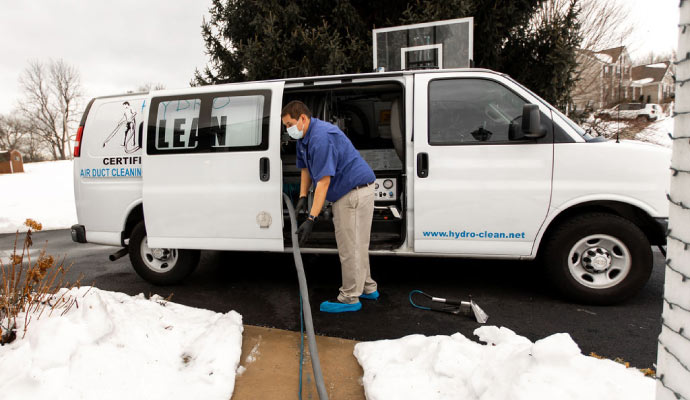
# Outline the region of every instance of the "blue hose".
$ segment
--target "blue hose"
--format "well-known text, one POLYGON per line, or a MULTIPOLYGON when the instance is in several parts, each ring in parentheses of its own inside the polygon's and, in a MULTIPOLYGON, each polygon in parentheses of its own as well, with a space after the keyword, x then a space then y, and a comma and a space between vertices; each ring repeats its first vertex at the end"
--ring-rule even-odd
POLYGON ((416 307, 417 308, 425 310, 431 310, 431 308, 423 306, 417 305, 412 299, 413 294, 420 294, 428 298, 432 298, 429 295, 419 290, 414 290, 409 293, 409 300, 412 306, 416 307))

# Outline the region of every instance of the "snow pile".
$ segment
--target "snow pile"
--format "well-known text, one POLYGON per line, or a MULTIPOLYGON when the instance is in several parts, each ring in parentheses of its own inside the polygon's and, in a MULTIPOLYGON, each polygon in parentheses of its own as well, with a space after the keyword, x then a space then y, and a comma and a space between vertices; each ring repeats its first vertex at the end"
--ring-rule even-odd
POLYGON ((664 146, 670 148, 672 145, 672 140, 669 136, 669 133, 673 135, 674 129, 674 125, 673 118, 667 117, 650 124, 636 135, 635 139, 664 146))
POLYGON ((233 392, 236 372, 241 354, 242 317, 234 311, 222 314, 163 301, 160 297, 155 296, 148 300, 141 295, 135 297, 91 288, 72 289, 79 307, 73 307, 63 316, 55 315, 31 321, 26 335, 22 340, 19 332, 17 340, 0 348, 0 390, 2 400, 51 399, 229 399, 233 392))
POLYGON ((13 233, 18 229, 24 232, 27 228, 23 226, 25 219, 30 218, 42 223, 44 229, 56 229, 67 228, 77 223, 72 174, 72 160, 23 164, 25 173, 7 174, 0 175, 0 233, 13 233))
POLYGON ((364 371, 363 382, 367 399, 471 399, 492 400, 516 399, 534 400, 605 399, 610 400, 655 399, 655 381, 639 372, 612 361, 583 356, 577 344, 565 333, 555 334, 534 343, 506 328, 487 326, 473 331, 485 345, 474 342, 459 333, 449 336, 435 336, 411 335, 399 339, 360 343, 355 346, 354 353, 364 371))

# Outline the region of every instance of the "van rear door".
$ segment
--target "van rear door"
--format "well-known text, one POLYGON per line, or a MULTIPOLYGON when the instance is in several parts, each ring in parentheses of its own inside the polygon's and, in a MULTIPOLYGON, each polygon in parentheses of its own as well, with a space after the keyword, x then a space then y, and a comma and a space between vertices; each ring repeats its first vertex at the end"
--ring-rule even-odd
POLYGON ((153 95, 150 101, 143 165, 143 204, 149 246, 162 248, 283 251, 280 145, 280 117, 283 82, 268 82, 213 86, 175 92, 168 91, 153 95))

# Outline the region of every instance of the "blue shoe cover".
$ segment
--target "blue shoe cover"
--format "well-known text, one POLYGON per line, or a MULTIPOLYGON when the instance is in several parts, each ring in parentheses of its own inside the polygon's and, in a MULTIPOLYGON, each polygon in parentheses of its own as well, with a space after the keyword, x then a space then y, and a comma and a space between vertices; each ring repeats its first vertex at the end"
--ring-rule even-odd
POLYGON ((379 294, 378 290, 368 294, 363 294, 359 296, 359 298, 371 300, 376 300, 379 298, 379 294))
POLYGON ((325 301, 320 304, 320 311, 325 312, 332 313, 336 313, 357 311, 361 309, 362 307, 361 303, 359 302, 353 304, 349 304, 341 303, 337 301, 325 301))

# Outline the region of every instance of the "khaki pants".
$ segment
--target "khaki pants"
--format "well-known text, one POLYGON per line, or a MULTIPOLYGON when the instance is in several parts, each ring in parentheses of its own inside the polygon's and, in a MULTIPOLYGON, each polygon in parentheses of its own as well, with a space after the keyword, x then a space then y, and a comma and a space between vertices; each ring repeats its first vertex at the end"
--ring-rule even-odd
POLYGON ((351 304, 359 302, 359 296, 363 293, 371 293, 377 290, 377 284, 371 277, 368 251, 369 247, 374 205, 374 191, 373 184, 366 187, 352 190, 335 202, 332 206, 336 240, 341 264, 342 282, 338 299, 341 303, 351 304))

